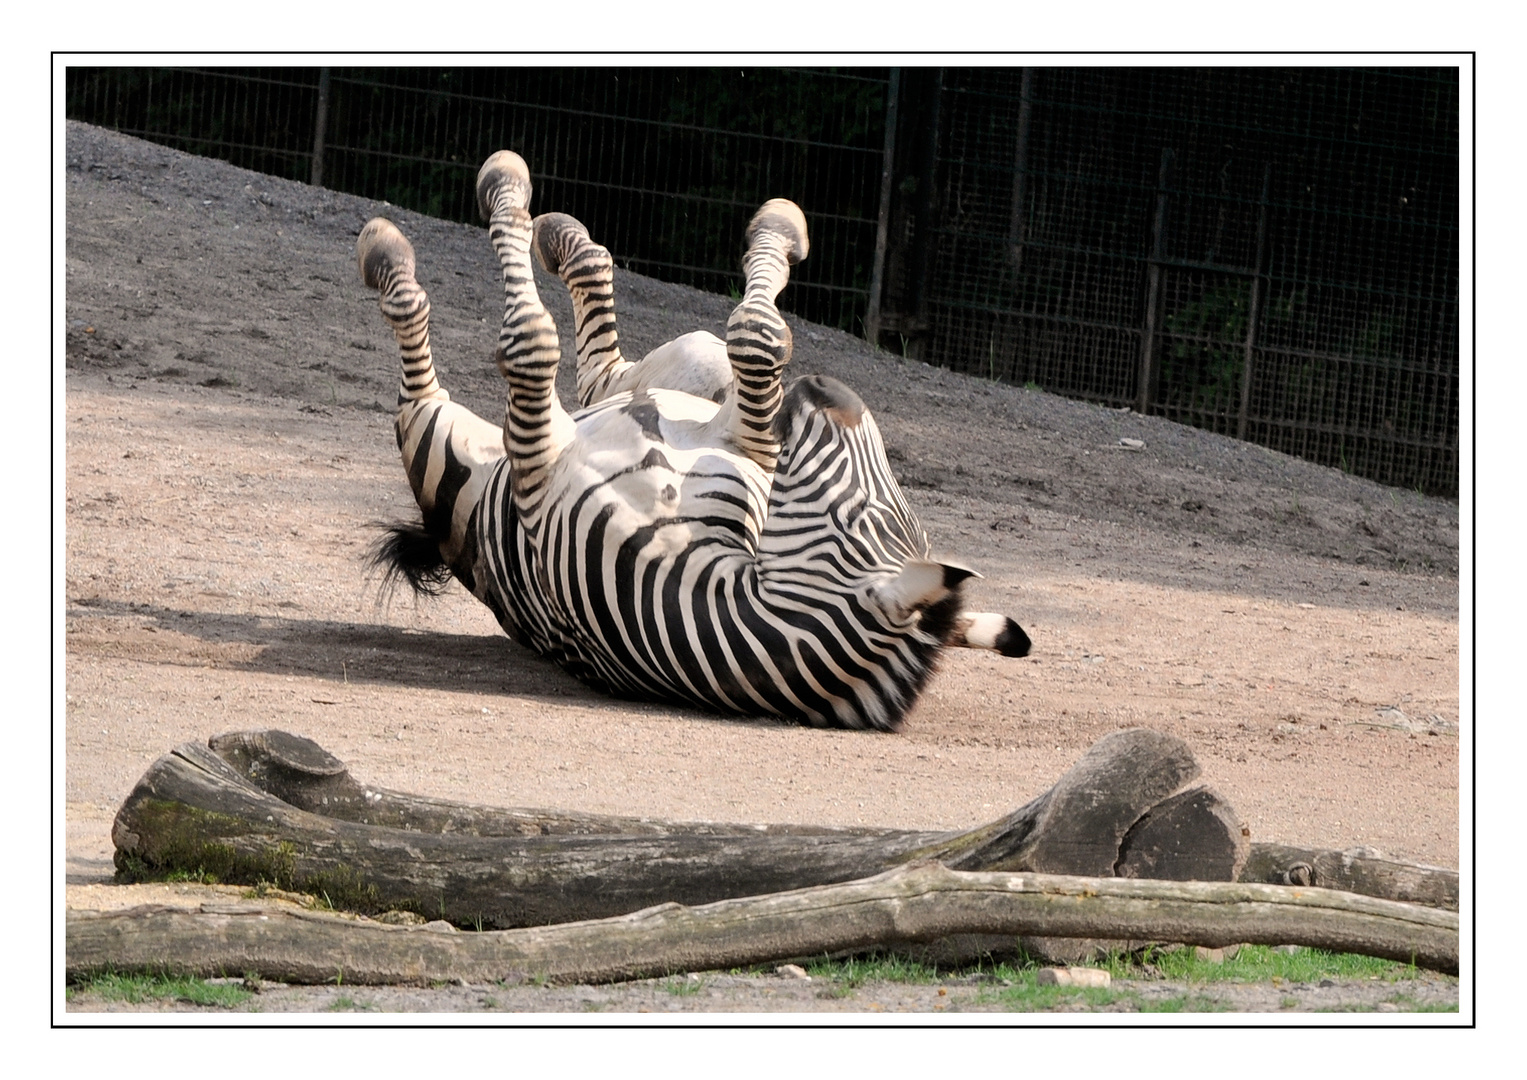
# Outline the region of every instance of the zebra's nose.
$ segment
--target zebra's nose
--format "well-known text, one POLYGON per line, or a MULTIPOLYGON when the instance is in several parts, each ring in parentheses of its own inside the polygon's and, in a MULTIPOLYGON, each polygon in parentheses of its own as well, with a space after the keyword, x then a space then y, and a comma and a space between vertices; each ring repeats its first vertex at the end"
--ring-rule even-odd
POLYGON ((996 639, 994 648, 1002 655, 1009 657, 1023 657, 1029 654, 1031 647, 1031 640, 1024 630, 1013 619, 1008 619, 1005 627, 996 639))

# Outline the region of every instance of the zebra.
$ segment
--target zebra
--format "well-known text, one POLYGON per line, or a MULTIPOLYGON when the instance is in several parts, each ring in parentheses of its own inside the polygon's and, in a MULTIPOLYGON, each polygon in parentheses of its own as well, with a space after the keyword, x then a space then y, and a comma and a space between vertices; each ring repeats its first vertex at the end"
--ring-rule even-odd
POLYGON ((633 363, 622 355, 615 323, 612 259, 576 219, 556 213, 532 218, 530 172, 520 155, 499 150, 479 169, 475 197, 501 268, 505 305, 494 358, 508 389, 502 429, 451 400, 432 365, 428 296, 416 279, 414 250, 397 226, 381 217, 366 223, 356 244, 359 268, 399 346, 401 367, 396 423, 397 444, 422 520, 389 526, 371 552, 387 583, 437 594, 453 577, 484 603, 509 635, 594 687, 619 697, 687 705, 724 713, 779 716, 818 726, 897 730, 948 646, 984 647, 1008 656, 1027 656, 1031 640, 1016 622, 1000 614, 964 611, 961 586, 975 571, 932 556, 930 541, 892 474, 875 420, 856 393, 831 377, 809 376, 782 385, 793 337, 775 302, 809 247, 805 215, 788 199, 766 201, 745 228, 744 293, 727 320, 725 341, 705 332, 683 335, 633 363), (536 290, 532 257, 567 286, 576 314, 578 410, 566 412, 553 387, 561 356, 557 331, 536 290))

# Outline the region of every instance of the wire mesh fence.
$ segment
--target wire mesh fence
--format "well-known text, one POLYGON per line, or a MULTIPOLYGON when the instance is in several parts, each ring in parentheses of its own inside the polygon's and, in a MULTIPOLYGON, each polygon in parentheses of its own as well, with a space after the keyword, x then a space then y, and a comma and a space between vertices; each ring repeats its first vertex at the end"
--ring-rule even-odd
POLYGON ((1456 69, 1062 68, 847 70, 620 68, 157 69, 70 68, 66 115, 244 166, 461 221, 475 221, 472 186, 480 161, 501 146, 519 150, 531 165, 540 207, 574 214, 626 269, 723 293, 737 289, 742 226, 765 198, 789 196, 809 213, 812 257, 797 268, 781 304, 805 318, 870 336, 877 344, 936 364, 1211 428, 1390 483, 1453 496, 1458 488, 1458 82, 1456 69))
POLYGON ((812 257, 798 268, 783 304, 807 319, 852 330, 866 299, 868 266, 858 254, 873 245, 882 154, 886 73, 742 69, 615 69, 497 68, 311 69, 293 71, 81 69, 69 71, 67 115, 252 168, 359 194, 451 220, 475 223, 474 179, 481 162, 496 149, 515 148, 531 165, 538 207, 573 214, 627 269, 721 293, 739 286, 742 229, 763 200, 783 195, 811 209, 812 257))
POLYGON ((1458 464, 1458 86, 1456 70, 1259 69, 1029 69, 944 71, 932 91, 942 96, 934 251, 925 306, 926 352, 965 370, 1153 413, 1257 442, 1394 484, 1455 495, 1458 464))

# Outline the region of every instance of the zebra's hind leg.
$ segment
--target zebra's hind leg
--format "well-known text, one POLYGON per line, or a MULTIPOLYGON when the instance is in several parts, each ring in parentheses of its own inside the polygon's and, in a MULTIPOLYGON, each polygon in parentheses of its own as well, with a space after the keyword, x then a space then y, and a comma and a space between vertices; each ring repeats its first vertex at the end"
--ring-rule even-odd
POLYGON ((398 524, 376 549, 375 558, 391 575, 401 575, 419 592, 434 591, 444 583, 447 568, 473 589, 473 555, 469 524, 495 463, 503 459, 502 431, 453 401, 441 386, 433 365, 429 333, 430 307, 427 295, 415 278, 415 255, 409 242, 390 220, 375 218, 363 228, 357 242, 358 263, 365 285, 380 292, 380 308, 400 348, 402 366, 395 426, 397 441, 409 481, 423 516, 423 528, 398 524))
POLYGON ((780 198, 764 203, 745 231, 747 249, 744 256, 745 292, 728 320, 726 346, 734 377, 734 391, 723 403, 716 420, 735 447, 771 474, 775 468, 780 448, 773 427, 783 396, 781 378, 792 351, 792 335, 775 302, 789 279, 789 266, 807 257, 809 246, 805 217, 795 203, 780 198))
POLYGON ((612 382, 635 366, 622 356, 617 332, 613 286, 613 261, 607 249, 593 241, 584 225, 568 214, 550 213, 533 218, 532 250, 543 268, 558 275, 568 289, 574 307, 575 333, 578 355, 577 382, 580 405, 587 407, 612 393, 612 382))
POLYGON ((609 251, 592 240, 584 224, 567 214, 549 213, 534 217, 533 253, 543 268, 560 276, 573 301, 578 355, 577 381, 580 406, 588 407, 617 392, 661 388, 677 390, 720 403, 732 387, 733 375, 723 342, 707 331, 695 331, 663 344, 636 362, 625 360, 619 344, 613 290, 614 266, 609 251))
POLYGON ((500 151, 489 157, 479 171, 476 190, 479 211, 489 224, 489 236, 500 262, 505 294, 505 307, 495 357, 508 386, 504 447, 510 458, 512 488, 522 523, 533 530, 540 517, 549 472, 563 449, 574 439, 575 425, 556 397, 555 380, 561 352, 555 325, 541 302, 535 285, 530 253, 533 230, 529 209, 532 187, 524 159, 510 151, 500 151))

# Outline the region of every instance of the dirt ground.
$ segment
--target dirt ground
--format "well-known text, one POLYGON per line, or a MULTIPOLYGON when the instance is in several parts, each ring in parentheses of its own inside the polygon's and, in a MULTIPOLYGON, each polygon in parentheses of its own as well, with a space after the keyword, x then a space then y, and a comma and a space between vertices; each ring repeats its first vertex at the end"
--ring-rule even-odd
MULTIPOLYGON (((502 297, 485 231, 234 168, 74 123, 67 128, 66 661, 67 903, 81 905, 112 876, 110 819, 146 766, 176 744, 236 729, 275 727, 311 737, 376 784, 451 799, 675 818, 961 828, 994 818, 1045 789, 1101 735, 1141 725, 1183 736, 1258 840, 1375 849, 1394 857, 1456 868, 1459 855, 1459 507, 1194 429, 910 363, 843 333, 793 320, 796 373, 830 373, 856 388, 875 413, 904 486, 940 553, 979 568, 971 605, 1012 614, 1035 641, 1029 659, 953 651, 900 734, 836 732, 609 700, 507 640, 486 610, 457 586, 437 602, 381 601, 361 562, 375 522, 410 515, 413 506, 392 437, 398 355, 354 264, 354 238, 368 217, 385 213, 412 239, 432 305, 437 368, 453 397, 498 422, 504 394, 490 358, 502 297)), ((730 300, 621 272, 616 295, 626 353, 635 356, 684 331, 722 327, 730 300)), ((572 355, 566 294, 549 278, 541 287, 572 355)))

